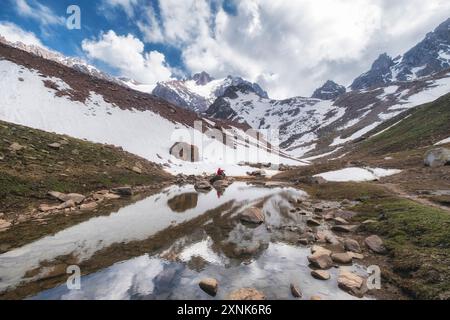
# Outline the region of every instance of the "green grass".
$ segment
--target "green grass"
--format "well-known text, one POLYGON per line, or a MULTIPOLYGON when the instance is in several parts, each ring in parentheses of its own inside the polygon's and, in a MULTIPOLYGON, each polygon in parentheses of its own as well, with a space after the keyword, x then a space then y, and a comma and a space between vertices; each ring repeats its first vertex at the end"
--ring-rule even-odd
POLYGON ((363 142, 358 147, 358 152, 374 155, 379 155, 388 153, 414 149, 425 146, 432 145, 438 141, 447 137, 450 133, 450 93, 438 99, 433 102, 420 106, 409 111, 386 122, 383 126, 386 128, 394 124, 403 118, 401 122, 386 131, 363 142), (409 115, 408 119, 403 117, 409 115))
POLYGON ((159 182, 170 177, 160 167, 141 158, 123 151, 115 147, 92 143, 59 135, 0 121, 0 212, 13 213, 35 206, 37 201, 44 199, 48 191, 53 190, 63 192, 70 192, 85 193, 100 189, 115 187, 123 185, 145 185, 159 182), (12 153, 9 149, 12 143, 18 143, 26 148, 12 153), (59 150, 55 150, 49 147, 49 143, 64 142, 59 150), (138 163, 142 168, 142 174, 135 173, 131 170, 138 163))
POLYGON ((391 197, 385 197, 376 199, 369 199, 354 209, 362 214, 354 218, 359 220, 372 219, 377 220, 380 214, 384 214, 384 219, 381 219, 376 223, 365 226, 367 232, 378 234, 383 238, 390 253, 389 257, 395 277, 394 281, 404 290, 414 298, 425 299, 450 299, 450 214, 442 210, 418 204, 413 201, 391 197))

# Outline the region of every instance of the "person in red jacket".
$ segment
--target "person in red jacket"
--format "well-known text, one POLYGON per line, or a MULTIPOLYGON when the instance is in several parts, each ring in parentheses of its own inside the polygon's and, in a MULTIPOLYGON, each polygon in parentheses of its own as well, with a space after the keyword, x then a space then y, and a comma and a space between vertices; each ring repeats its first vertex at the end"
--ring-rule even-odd
POLYGON ((221 177, 225 176, 225 171, 220 168, 219 167, 216 173, 217 176, 221 177))

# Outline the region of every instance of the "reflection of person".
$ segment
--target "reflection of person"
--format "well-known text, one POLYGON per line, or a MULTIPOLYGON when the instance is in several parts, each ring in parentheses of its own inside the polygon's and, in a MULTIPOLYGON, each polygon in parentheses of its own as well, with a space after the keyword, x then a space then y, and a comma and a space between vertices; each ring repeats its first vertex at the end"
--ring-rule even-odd
POLYGON ((223 190, 217 189, 217 197, 220 198, 223 194, 223 190))

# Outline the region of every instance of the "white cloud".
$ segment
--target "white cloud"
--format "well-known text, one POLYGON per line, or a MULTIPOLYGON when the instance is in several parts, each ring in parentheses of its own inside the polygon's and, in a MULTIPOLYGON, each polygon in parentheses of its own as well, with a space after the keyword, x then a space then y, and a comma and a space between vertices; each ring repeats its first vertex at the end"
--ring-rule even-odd
POLYGON ((28 45, 34 45, 39 46, 45 48, 41 41, 38 39, 34 33, 26 31, 22 29, 18 26, 13 23, 8 22, 4 21, 0 21, 0 35, 7 39, 9 41, 13 43, 17 42, 21 42, 28 45))
POLYGON ((165 56, 161 53, 157 51, 145 52, 144 47, 144 43, 129 33, 127 36, 117 35, 114 31, 110 30, 109 32, 100 35, 99 39, 85 40, 82 43, 82 47, 89 57, 103 62, 120 71, 121 75, 132 78, 142 83, 155 85, 159 81, 163 81, 171 79, 172 71, 165 61, 165 56))
POLYGON ((36 0, 16 0, 12 1, 18 14, 24 17, 30 18, 37 21, 45 26, 52 25, 63 25, 65 20, 64 17, 57 16, 50 8, 40 3, 36 0))
POLYGON ((236 14, 229 14, 220 9, 220 1, 194 0, 179 1, 175 0, 159 1, 159 17, 152 11, 145 21, 140 21, 139 26, 147 42, 159 42, 180 48, 186 68, 191 72, 206 71, 217 77, 233 74, 240 75, 254 81, 260 81, 273 97, 286 97, 296 95, 308 95, 327 79, 333 79, 347 85, 357 76, 368 69, 375 58, 381 53, 386 51, 392 55, 400 54, 416 43, 448 16, 450 2, 446 0, 400 0, 396 1, 380 0, 303 0, 291 1, 251 0, 233 1, 237 7, 236 14), (212 3, 219 3, 219 10, 212 10, 212 3))

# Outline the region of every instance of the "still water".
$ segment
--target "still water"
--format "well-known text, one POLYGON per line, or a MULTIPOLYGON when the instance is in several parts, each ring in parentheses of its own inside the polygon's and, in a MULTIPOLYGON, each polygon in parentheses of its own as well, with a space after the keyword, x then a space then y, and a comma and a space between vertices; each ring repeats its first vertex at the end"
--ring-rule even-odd
MULTIPOLYGON (((191 186, 172 186, 157 194, 123 208, 107 216, 96 217, 21 247, 0 255, 0 292, 20 291, 20 295, 33 299, 224 299, 231 291, 244 287, 253 287, 263 292, 268 299, 293 299, 288 288, 292 282, 302 289, 304 300, 315 294, 327 299, 355 299, 337 287, 337 269, 330 269, 331 279, 325 282, 311 277, 307 259, 311 248, 297 244, 298 235, 306 229, 306 217, 292 211, 292 200, 307 199, 307 194, 302 191, 285 187, 265 187, 236 182, 219 194, 215 190, 205 193, 199 193, 191 186), (238 217, 240 212, 253 205, 261 206, 266 217, 266 223, 258 226, 250 226, 241 223, 238 217), (80 290, 69 290, 65 282, 68 276, 65 272, 68 265, 78 265, 83 273, 80 290), (204 277, 214 277, 220 282, 217 296, 213 298, 202 291, 197 284, 204 277)), ((355 271, 364 273, 359 266, 353 265, 355 271)))

